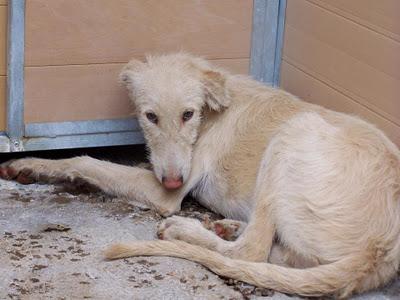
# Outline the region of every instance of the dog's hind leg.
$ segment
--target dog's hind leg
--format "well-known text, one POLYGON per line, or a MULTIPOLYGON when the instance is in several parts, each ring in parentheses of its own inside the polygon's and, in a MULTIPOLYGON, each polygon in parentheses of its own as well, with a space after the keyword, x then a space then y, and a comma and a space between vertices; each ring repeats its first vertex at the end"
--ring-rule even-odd
POLYGON ((275 137, 270 143, 263 157, 258 173, 257 180, 253 196, 254 198, 254 207, 247 226, 237 240, 226 244, 218 251, 228 256, 242 260, 262 262, 268 260, 274 240, 276 230, 273 209, 273 205, 278 193, 276 180, 279 180, 279 160, 275 159, 278 152, 280 140, 275 137))
POLYGON ((54 160, 31 158, 21 159, 5 163, 0 166, 0 177, 4 179, 13 179, 23 183, 30 183, 35 181, 56 182, 68 181, 73 183, 77 181, 82 181, 98 188, 107 193, 123 197, 147 204, 164 216, 168 216, 180 210, 181 202, 183 198, 183 189, 172 191, 165 190, 155 177, 152 171, 146 169, 121 165, 95 159, 85 156, 68 159, 54 160))
POLYGON ((237 259, 251 261, 258 261, 262 262, 267 260, 274 240, 275 232, 275 227, 271 218, 269 204, 263 202, 256 205, 255 209, 249 223, 236 241, 226 243, 218 250, 223 254, 237 259))

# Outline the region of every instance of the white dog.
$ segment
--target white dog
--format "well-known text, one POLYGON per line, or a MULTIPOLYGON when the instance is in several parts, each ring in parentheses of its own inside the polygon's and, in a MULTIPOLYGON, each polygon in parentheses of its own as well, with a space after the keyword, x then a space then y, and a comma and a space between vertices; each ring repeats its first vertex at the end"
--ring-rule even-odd
POLYGON ((160 236, 167 241, 150 241, 116 245, 110 248, 106 254, 109 259, 140 255, 163 255, 180 257, 199 262, 218 274, 279 291, 304 295, 334 294, 341 297, 375 288, 384 284, 394 277, 399 267, 400 253, 400 151, 379 129, 363 120, 304 102, 285 92, 265 86, 245 76, 232 75, 211 65, 203 59, 181 53, 147 58, 147 62, 131 61, 121 73, 121 79, 127 87, 151 153, 150 158, 154 171, 118 165, 85 157, 59 160, 23 159, 4 164, 0 170, 1 177, 22 180, 40 177, 82 179, 110 193, 121 195, 149 204, 165 217, 179 210, 184 196, 190 193, 205 206, 231 219, 218 224, 229 227, 241 225, 234 219, 249 223, 236 241, 227 241, 205 228, 196 220, 179 217, 167 218, 160 227, 160 236))

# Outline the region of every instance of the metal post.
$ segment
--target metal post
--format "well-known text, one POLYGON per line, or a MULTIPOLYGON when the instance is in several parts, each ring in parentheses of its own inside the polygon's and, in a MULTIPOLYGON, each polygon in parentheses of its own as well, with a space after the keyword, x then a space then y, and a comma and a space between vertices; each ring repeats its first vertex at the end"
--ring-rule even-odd
POLYGON ((24 135, 24 43, 25 21, 25 0, 11 0, 8 5, 9 9, 8 30, 8 60, 7 95, 7 128, 6 133, 10 140, 10 151, 23 151, 22 138, 24 135))
POLYGON ((281 58, 282 52, 286 4, 286 0, 254 0, 253 25, 252 42, 251 53, 250 72, 254 78, 267 84, 274 86, 279 86, 281 58))

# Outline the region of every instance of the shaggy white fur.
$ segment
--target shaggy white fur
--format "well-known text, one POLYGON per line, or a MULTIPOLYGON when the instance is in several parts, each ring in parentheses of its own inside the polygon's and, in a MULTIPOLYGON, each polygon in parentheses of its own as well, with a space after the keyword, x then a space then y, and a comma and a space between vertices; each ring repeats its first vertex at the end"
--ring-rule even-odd
POLYGON ((375 288, 388 282, 398 271, 400 256, 400 151, 379 129, 356 117, 332 111, 304 102, 281 90, 267 87, 244 76, 232 75, 213 66, 203 59, 182 53, 147 58, 147 62, 131 61, 121 73, 121 80, 127 87, 151 153, 150 158, 154 171, 118 165, 85 157, 54 161, 35 159, 21 159, 1 166, 0 175, 13 178, 36 177, 82 179, 108 192, 133 198, 149 204, 166 217, 179 210, 183 197, 190 192, 204 205, 228 218, 249 222, 236 241, 225 241, 195 220, 176 217, 169 218, 161 224, 159 233, 162 238, 171 241, 152 241, 115 245, 108 250, 106 256, 110 259, 139 255, 163 255, 181 257, 201 263, 218 274, 284 292, 305 295, 334 294, 341 297, 375 288))

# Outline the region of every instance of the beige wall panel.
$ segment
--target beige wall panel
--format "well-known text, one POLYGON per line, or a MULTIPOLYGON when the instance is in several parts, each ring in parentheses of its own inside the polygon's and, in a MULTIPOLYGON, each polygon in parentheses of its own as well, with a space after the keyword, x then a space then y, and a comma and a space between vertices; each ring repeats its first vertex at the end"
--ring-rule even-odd
POLYGON ((391 76, 372 67, 368 63, 351 56, 347 53, 315 38, 309 34, 296 29, 287 23, 285 33, 284 59, 319 78, 352 98, 396 123, 400 126, 400 107, 399 103, 400 87, 400 80, 391 76))
MULTIPOLYGON (((366 63, 372 67, 397 79, 400 79, 400 43, 383 35, 377 33, 367 28, 335 14, 325 9, 306 1, 293 0, 289 0, 286 18, 287 24, 302 32, 304 32, 321 42, 325 43, 334 48, 344 52, 350 56, 366 63)), ((400 1, 398 1, 399 5, 399 9, 397 14, 399 30, 400 30, 400 1)), ((372 10, 378 4, 368 9, 372 10)), ((348 1, 345 3, 351 3, 354 1, 348 1)))
POLYGON ((0 0, 0 6, 4 6, 7 5, 7 0, 0 0))
POLYGON ((234 1, 230 0, 198 0, 194 1, 182 0, 120 0, 116 1, 102 0, 29 0, 26 4, 26 66, 125 62, 132 57, 143 56, 144 53, 183 50, 190 51, 211 58, 249 58, 253 0, 234 1))
POLYGON ((84 120, 105 119, 123 117, 129 116, 130 108, 127 96, 123 88, 118 85, 117 80, 118 74, 122 67, 122 64, 102 64, 98 65, 87 65, 48 67, 25 67, 25 123, 40 122, 50 122, 84 120))
POLYGON ((6 61, 7 49, 6 45, 7 39, 7 6, 0 6, 0 75, 6 75, 6 61))
POLYGON ((0 76, 0 131, 4 131, 6 128, 6 76, 0 76))
MULTIPOLYGON (((108 119, 125 117, 129 116, 132 110, 130 106, 126 91, 117 82, 117 78, 123 64, 101 64, 97 65, 58 66, 38 67, 25 67, 25 123, 44 122, 53 122, 83 120, 108 119)), ((249 59, 237 59, 227 60, 215 60, 216 64, 235 72, 247 74, 249 63, 249 59)))
POLYGON ((285 61, 282 62, 281 86, 286 90, 293 94, 298 96, 304 100, 321 105, 334 110, 358 115, 367 120, 377 125, 380 129, 384 130, 391 140, 400 146, 400 127, 369 109, 363 106, 319 80, 307 74, 285 61))
POLYGON ((225 59, 213 60, 214 63, 220 67, 225 69, 230 72, 237 74, 243 74, 247 75, 249 72, 250 59, 246 58, 244 59, 225 59))
POLYGON ((400 0, 308 0, 314 3, 352 20, 382 34, 390 37, 400 42, 400 20, 399 16, 400 8, 400 0))

